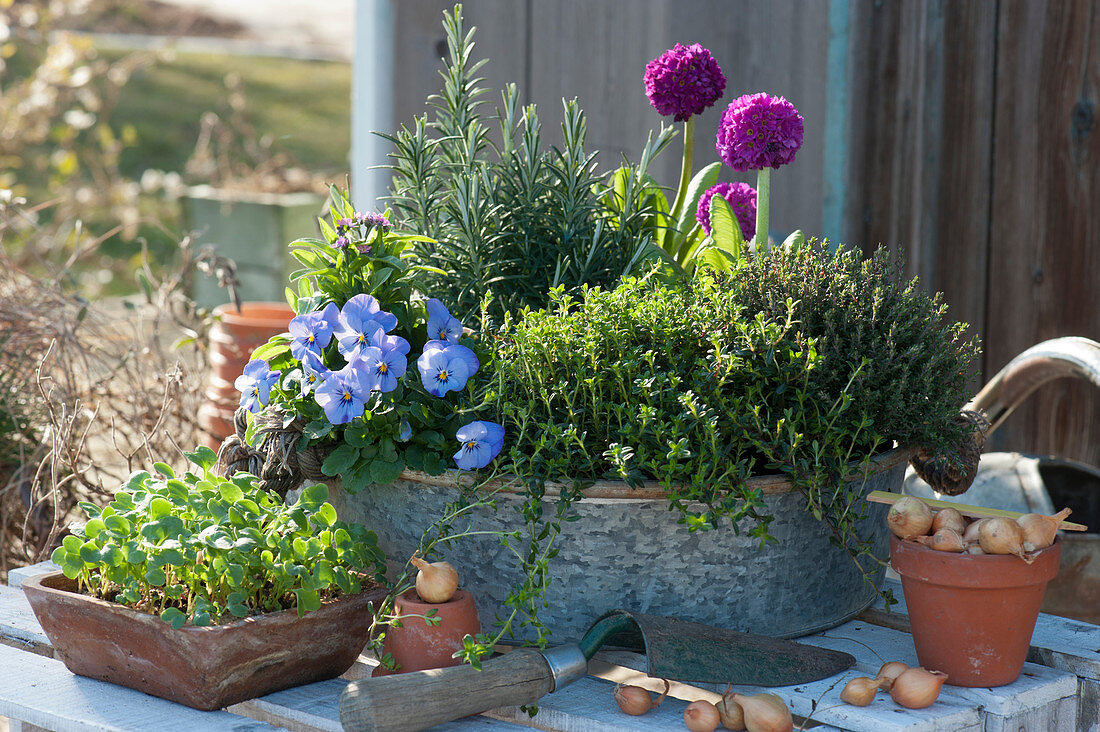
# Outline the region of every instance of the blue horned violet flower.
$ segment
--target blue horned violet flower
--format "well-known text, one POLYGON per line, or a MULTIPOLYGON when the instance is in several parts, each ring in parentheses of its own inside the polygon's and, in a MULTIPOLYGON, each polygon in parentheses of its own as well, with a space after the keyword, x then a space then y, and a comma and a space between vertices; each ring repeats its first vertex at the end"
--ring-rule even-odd
POLYGON ((434 396, 441 397, 449 391, 460 390, 464 387, 468 379, 475 374, 479 367, 479 363, 475 354, 468 347, 443 341, 433 340, 425 344, 424 349, 417 362, 424 388, 434 396))
POLYGON ((242 374, 236 378, 234 385, 241 393, 240 406, 246 408, 249 412, 254 414, 260 411, 268 403, 271 389, 277 382, 281 372, 270 370, 266 361, 255 359, 249 362, 245 367, 242 374))
POLYGON ((354 361, 338 371, 331 372, 322 384, 315 389, 314 396, 317 404, 321 406, 331 424, 336 425, 345 424, 362 415, 365 405, 376 383, 371 374, 360 366, 360 362, 354 361))
POLYGON ((372 346, 360 349, 358 356, 358 366, 369 374, 374 383, 373 388, 384 393, 392 391, 397 387, 400 378, 407 371, 407 361, 406 356, 396 349, 385 350, 372 346))
POLYGON ((409 342, 404 338, 400 336, 387 334, 379 328, 371 338, 370 345, 380 349, 384 352, 389 351, 397 351, 403 356, 407 356, 411 349, 409 342))
POLYGON ((444 304, 436 298, 426 300, 426 307, 428 315, 427 328, 429 340, 435 340, 448 341, 452 343, 457 343, 463 331, 462 323, 452 316, 444 304))
POLYGON ((291 354, 300 361, 304 360, 304 354, 308 352, 319 355, 326 346, 330 343, 334 329, 338 324, 339 310, 335 304, 330 303, 321 311, 310 312, 297 316, 290 321, 288 329, 293 338, 290 345, 291 354))
POLYGON ((339 314, 338 325, 334 331, 340 353, 350 362, 357 356, 360 348, 367 347, 377 331, 388 332, 397 325, 397 318, 392 314, 381 310, 380 306, 373 296, 365 294, 358 294, 348 300, 339 314))
POLYGON ((453 456, 457 466, 464 470, 473 470, 485 467, 499 454, 503 446, 504 434, 504 428, 496 423, 484 421, 474 421, 460 428, 456 434, 457 439, 462 443, 461 448, 453 456))
POLYGON ((324 382, 327 377, 331 372, 327 369, 322 361, 320 356, 312 351, 307 350, 300 359, 302 368, 301 389, 304 397, 309 394, 324 382))

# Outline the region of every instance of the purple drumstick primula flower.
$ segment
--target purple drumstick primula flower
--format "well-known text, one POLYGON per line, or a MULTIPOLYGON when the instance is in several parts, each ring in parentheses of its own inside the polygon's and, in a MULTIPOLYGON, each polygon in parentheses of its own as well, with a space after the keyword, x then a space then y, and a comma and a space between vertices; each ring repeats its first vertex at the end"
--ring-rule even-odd
POLYGON ((663 116, 673 116, 676 121, 683 122, 714 104, 723 94, 726 84, 726 80, 718 64, 709 51, 697 43, 686 47, 678 43, 674 47, 648 63, 644 75, 646 94, 652 106, 663 116))
POLYGON ((743 95, 732 102, 723 114, 718 129, 716 143, 718 154, 725 164, 737 171, 760 170, 766 167, 776 168, 792 162, 803 141, 803 119, 794 106, 783 97, 773 97, 765 93, 743 95))
POLYGON ((340 370, 331 372, 325 380, 314 392, 314 398, 324 411, 329 421, 334 425, 345 424, 362 415, 366 401, 370 398, 371 390, 376 386, 376 382, 368 371, 362 366, 360 361, 354 361, 340 370))
POLYGON ((334 334, 338 341, 339 350, 349 362, 354 359, 361 347, 368 346, 378 329, 387 332, 397 325, 397 318, 392 314, 381 310, 377 301, 372 295, 360 294, 348 300, 341 311, 334 334))
POLYGON ((711 235, 711 199, 716 195, 723 197, 728 203, 736 216, 744 241, 750 241, 755 234, 756 225, 757 191, 750 185, 740 182, 731 183, 721 182, 706 190, 700 197, 697 208, 696 219, 707 235, 711 235))
POLYGON ((321 359, 320 356, 311 351, 306 351, 301 359, 302 371, 301 387, 303 396, 307 395, 313 391, 323 383, 331 372, 326 368, 321 359))
POLYGON ((468 379, 479 369, 479 363, 475 354, 464 346, 443 341, 429 341, 425 346, 422 354, 418 359, 417 364, 425 389, 434 396, 441 397, 448 391, 463 389, 468 379))
POLYGON ((293 356, 300 361, 304 359, 304 353, 309 352, 320 355, 323 349, 330 343, 334 329, 338 324, 339 310, 335 304, 329 303, 323 310, 306 313, 297 316, 290 321, 288 329, 293 338, 290 345, 290 349, 293 356))
POLYGON ((249 362, 245 367, 242 374, 236 378, 234 385, 241 393, 240 406, 245 408, 251 413, 257 413, 266 405, 270 397, 270 390, 277 382, 281 372, 270 370, 266 361, 255 359, 249 362))
POLYGON ((385 350, 372 346, 361 348, 358 355, 358 365, 367 372, 375 382, 373 389, 383 392, 389 392, 395 389, 401 376, 407 371, 407 361, 406 356, 395 349, 385 350))
POLYGON ((457 432, 456 437, 462 444, 461 448, 455 453, 453 457, 458 467, 464 470, 473 470, 482 468, 489 464, 501 451, 504 438, 504 429, 499 424, 483 421, 475 421, 460 428, 457 432))
POLYGON ((463 324, 451 315, 445 305, 437 299, 432 298, 426 301, 426 307, 428 315, 427 328, 429 340, 439 340, 457 343, 463 331, 463 324))

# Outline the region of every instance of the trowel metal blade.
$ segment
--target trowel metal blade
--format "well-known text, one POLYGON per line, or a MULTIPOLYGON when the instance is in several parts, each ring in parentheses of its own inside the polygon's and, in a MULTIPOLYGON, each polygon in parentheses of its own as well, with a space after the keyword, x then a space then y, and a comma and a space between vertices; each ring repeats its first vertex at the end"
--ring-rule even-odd
POLYGON ((727 630, 693 622, 623 610, 613 610, 603 615, 592 628, 602 625, 612 631, 601 644, 621 646, 646 653, 649 676, 682 681, 775 687, 807 683, 843 672, 856 662, 850 654, 785 640, 727 630))

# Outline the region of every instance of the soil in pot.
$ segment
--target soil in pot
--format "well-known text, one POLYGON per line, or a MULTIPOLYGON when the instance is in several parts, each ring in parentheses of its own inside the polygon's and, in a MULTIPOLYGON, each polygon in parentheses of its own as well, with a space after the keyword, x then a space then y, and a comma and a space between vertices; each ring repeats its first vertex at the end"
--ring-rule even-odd
POLYGON ((900 574, 918 660, 923 667, 948 674, 947 684, 970 687, 991 687, 1013 683, 1021 673, 1048 582, 1058 573, 1062 541, 1058 540, 1051 546, 1035 553, 1031 564, 1013 555, 973 555, 936 551, 918 544, 891 536, 891 565, 900 574))
MULTIPOLYGON (((399 667, 397 672, 402 673, 457 665, 462 662, 452 656, 463 647, 462 639, 467 634, 473 636, 481 632, 481 628, 476 605, 473 596, 465 590, 457 590, 451 601, 436 604, 423 602, 413 588, 395 599, 395 609, 401 615, 422 617, 409 617, 403 620, 401 627, 387 627, 383 651, 392 654, 399 667), (440 621, 439 625, 429 626, 423 617, 434 609, 436 616, 440 621)), ((379 667, 373 675, 380 676, 389 673, 379 667)))
POLYGON ((56 654, 73 673, 115 683, 202 710, 212 710, 275 691, 338 676, 351 666, 367 642, 371 617, 366 606, 385 597, 386 589, 378 588, 323 603, 321 608, 301 617, 292 609, 210 627, 185 626, 177 631, 159 617, 76 592, 76 582, 56 573, 28 579, 23 585, 27 597, 56 654))

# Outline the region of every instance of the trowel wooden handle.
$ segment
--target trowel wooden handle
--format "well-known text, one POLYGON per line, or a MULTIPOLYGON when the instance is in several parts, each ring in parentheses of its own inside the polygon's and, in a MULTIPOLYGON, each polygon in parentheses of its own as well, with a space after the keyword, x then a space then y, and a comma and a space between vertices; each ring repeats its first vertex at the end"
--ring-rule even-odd
POLYGON ((498 707, 531 704, 549 692, 553 684, 553 675, 548 663, 541 653, 531 650, 517 650, 485 662, 480 671, 466 665, 365 679, 350 683, 342 695, 339 706, 341 724, 348 731, 373 731, 422 730, 435 725, 498 707))

